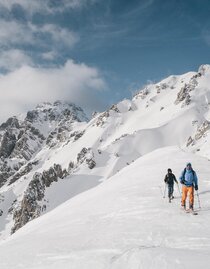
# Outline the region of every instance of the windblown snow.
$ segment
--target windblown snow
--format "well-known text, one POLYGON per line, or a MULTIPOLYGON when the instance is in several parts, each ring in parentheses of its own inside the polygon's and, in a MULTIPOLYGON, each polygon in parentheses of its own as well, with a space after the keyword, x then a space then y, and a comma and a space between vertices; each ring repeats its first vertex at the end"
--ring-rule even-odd
POLYGON ((82 109, 74 105, 57 102, 53 104, 41 104, 27 115, 25 119, 13 118, 0 126, 1 155, 0 222, 0 251, 1 255, 0 268, 34 268, 38 269, 57 268, 93 269, 180 268, 207 268, 210 263, 210 197, 210 181, 208 177, 210 173, 210 152, 209 148, 210 134, 210 66, 204 65, 197 71, 178 76, 171 76, 156 84, 148 85, 130 100, 124 100, 102 113, 96 114, 89 122, 82 109), (195 195, 195 209, 199 210, 197 216, 186 214, 180 210, 180 194, 175 185, 175 198, 171 204, 163 196, 165 187, 163 181, 167 168, 171 167, 177 178, 188 161, 192 163, 199 179, 199 191, 202 209, 198 209, 198 200, 195 195))

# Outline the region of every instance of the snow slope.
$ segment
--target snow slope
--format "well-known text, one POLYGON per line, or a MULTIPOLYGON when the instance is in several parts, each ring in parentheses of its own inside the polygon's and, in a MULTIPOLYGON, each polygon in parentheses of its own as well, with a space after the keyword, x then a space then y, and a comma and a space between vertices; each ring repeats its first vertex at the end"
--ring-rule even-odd
POLYGON ((203 260, 209 245, 208 211, 209 205, 208 192, 209 184, 208 180, 210 151, 210 65, 202 65, 197 72, 191 72, 177 76, 171 76, 158 83, 147 85, 130 100, 124 100, 114 105, 104 112, 97 114, 89 121, 82 110, 73 104, 64 104, 60 102, 40 104, 23 119, 12 118, 0 127, 0 238, 2 253, 2 267, 22 263, 24 268, 47 268, 57 264, 62 268, 86 268, 139 268, 141 263, 146 268, 159 268, 160 263, 168 269, 170 262, 179 269, 178 263, 186 265, 189 256, 194 254, 194 249, 198 247, 198 253, 203 260), (188 160, 192 161, 201 179, 201 192, 204 203, 204 209, 197 219, 181 214, 179 210, 179 198, 170 206, 160 197, 163 191, 160 187, 166 169, 171 166, 178 175, 188 160), (14 247, 12 253, 17 253, 14 259, 10 261, 9 250, 14 247), (183 227, 186 220, 190 227, 189 233, 183 227), (24 246, 15 252, 16 244, 24 246), (25 257, 21 262, 18 257, 24 253, 25 257), (154 255, 158 259, 150 260, 150 255, 154 255), (57 235, 59 239, 58 248, 55 242, 57 235), (10 233, 19 231, 10 238, 10 233), (186 250, 187 254, 182 254, 182 248, 186 250), (175 263, 175 252, 179 258, 175 263), (202 228, 203 232, 198 231, 202 228))
MULTIPOLYGON (((210 172, 209 160, 184 151, 176 147, 169 147, 156 150, 140 158, 100 185, 75 197, 43 216, 29 223, 9 238, 0 244, 0 251, 1 255, 0 264, 1 269, 20 268, 29 268, 44 269, 51 268, 94 269, 116 269, 120 268, 133 269, 185 268, 200 269, 208 268, 210 261, 209 253, 210 249, 210 202, 209 193, 210 181, 208 176, 210 172), (188 215, 180 210, 180 198, 177 189, 175 189, 175 199, 171 205, 162 197, 163 187, 163 178, 167 168, 171 166, 177 177, 187 161, 191 161, 198 174, 200 195, 202 206, 198 216, 188 215)), ((198 208, 197 200, 195 200, 195 208, 198 208)), ((57 185, 64 184, 57 181, 57 185)))

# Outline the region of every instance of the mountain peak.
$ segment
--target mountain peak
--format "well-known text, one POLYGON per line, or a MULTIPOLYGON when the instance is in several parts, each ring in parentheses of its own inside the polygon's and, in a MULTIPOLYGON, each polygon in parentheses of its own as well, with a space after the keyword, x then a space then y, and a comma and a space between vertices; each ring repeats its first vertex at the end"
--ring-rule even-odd
POLYGON ((66 102, 58 101, 53 102, 55 103, 45 102, 41 103, 36 106, 33 110, 27 112, 26 120, 32 123, 38 121, 42 122, 47 121, 59 121, 65 118, 66 118, 79 121, 88 121, 88 119, 85 113, 81 107, 74 105, 76 104, 66 102))
POLYGON ((201 75, 205 75, 206 73, 210 73, 210 65, 208 64, 204 64, 200 66, 198 70, 199 73, 201 73, 201 75))

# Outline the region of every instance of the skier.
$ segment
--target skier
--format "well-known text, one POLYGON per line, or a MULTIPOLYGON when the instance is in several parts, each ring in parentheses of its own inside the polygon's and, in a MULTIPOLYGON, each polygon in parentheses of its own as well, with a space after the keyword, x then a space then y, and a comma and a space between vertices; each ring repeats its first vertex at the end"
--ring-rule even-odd
POLYGON ((180 182, 182 185, 182 198, 181 205, 184 210, 186 210, 186 200, 189 192, 189 210, 192 211, 193 211, 194 201, 194 188, 197 192, 198 188, 198 179, 196 173, 193 169, 191 163, 187 163, 186 167, 182 172, 182 173, 180 177, 180 182))
POLYGON ((173 195, 174 187, 174 183, 175 181, 178 185, 178 183, 174 174, 173 174, 171 169, 169 168, 164 180, 167 185, 168 183, 168 193, 169 203, 171 203, 171 201, 174 197, 173 195))

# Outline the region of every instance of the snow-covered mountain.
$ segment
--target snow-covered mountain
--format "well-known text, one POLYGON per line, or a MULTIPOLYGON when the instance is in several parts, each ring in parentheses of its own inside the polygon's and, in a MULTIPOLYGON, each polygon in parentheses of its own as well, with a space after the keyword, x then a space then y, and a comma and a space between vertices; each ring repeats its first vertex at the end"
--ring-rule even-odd
MULTIPOLYGON (((0 246, 1 257, 0 262, 2 268, 110 268, 183 268, 189 256, 194 255, 190 268, 196 268, 196 257, 194 249, 198 249, 198 260, 204 265, 207 261, 206 252, 209 247, 208 226, 205 233, 190 236, 190 231, 195 232, 203 225, 206 217, 210 220, 209 213, 193 221, 195 227, 191 227, 191 218, 178 214, 179 200, 177 199, 171 209, 162 201, 161 188, 162 180, 166 169, 171 166, 178 175, 187 161, 191 160, 203 180, 201 184, 203 190, 208 188, 210 181, 207 176, 210 171, 208 158, 210 158, 209 144, 210 140, 210 65, 202 65, 197 72, 190 72, 183 75, 169 77, 158 83, 148 85, 130 100, 124 100, 102 113, 95 114, 89 121, 82 109, 74 105, 57 102, 53 104, 46 103, 38 105, 34 110, 27 113, 26 117, 12 117, 0 126, 0 165, 1 169, 0 180, 0 229, 2 242, 0 246), (190 227, 186 236, 185 231, 181 229, 186 222, 190 227), (14 260, 9 258, 10 251, 15 252, 14 260), (24 261, 19 259, 24 251, 24 261), (161 224, 168 220, 168 227, 161 224), (154 260, 149 259, 150 255, 154 255, 154 260), (16 253, 15 248, 22 246, 16 253), (180 250, 187 251, 185 256, 180 250), (180 256, 176 260, 175 253, 180 256)), ((209 206, 208 194, 203 191, 203 196, 206 200, 205 208, 209 206)))

